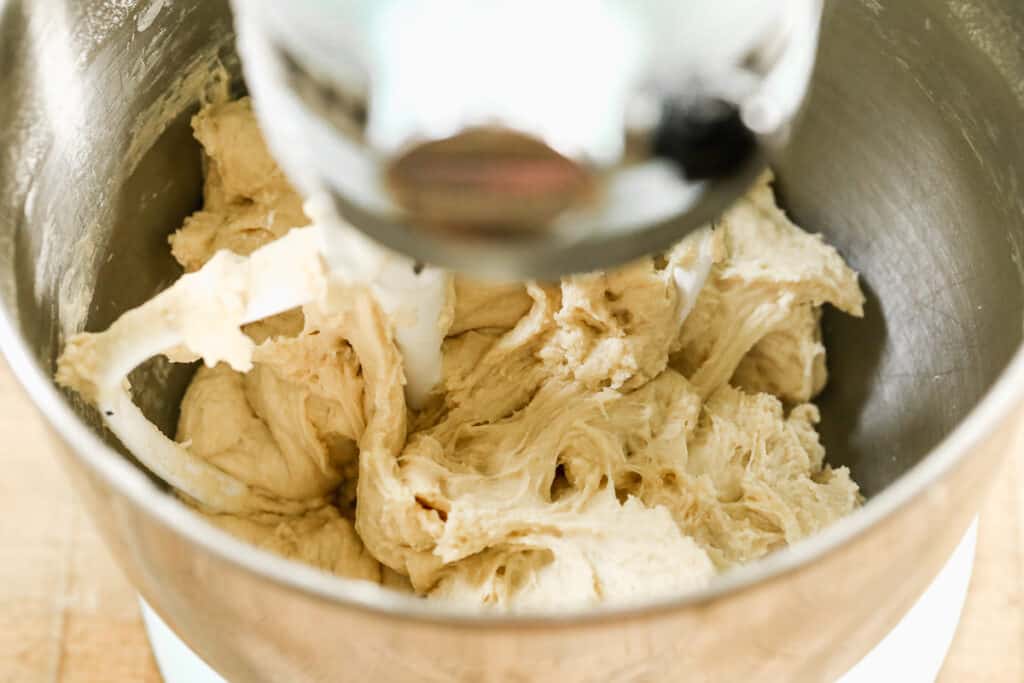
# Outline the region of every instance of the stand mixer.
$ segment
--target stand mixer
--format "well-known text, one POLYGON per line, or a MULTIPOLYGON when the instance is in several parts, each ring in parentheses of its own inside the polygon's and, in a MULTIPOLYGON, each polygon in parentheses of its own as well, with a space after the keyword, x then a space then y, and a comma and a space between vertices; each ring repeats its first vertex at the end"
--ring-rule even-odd
POLYGON ((417 261, 493 277, 551 277, 611 266, 663 249, 719 215, 785 145, 810 81, 822 11, 822 0, 688 2, 601 0, 559 2, 312 0, 284 3, 261 0, 234 3, 240 50, 250 90, 274 155, 304 195, 328 197, 339 215, 375 241, 417 261))
MULTIPOLYGON (((798 129, 772 167, 793 220, 823 233, 864 277, 869 301, 863 321, 824 314, 832 387, 821 396, 822 440, 834 465, 848 465, 867 499, 864 507, 814 538, 742 569, 706 590, 632 609, 593 610, 544 618, 458 614, 447 607, 323 574, 264 552, 217 530, 180 502, 159 477, 102 427, 103 413, 54 387, 53 372, 65 338, 84 329, 101 330, 181 275, 165 240, 202 201, 202 168, 189 123, 219 63, 233 85, 242 83, 231 14, 225 0, 177 0, 173 3, 117 0, 6 0, 0 13, 6 93, 0 113, 7 151, 0 163, 0 350, 54 432, 53 446, 112 553, 145 600, 187 645, 229 680, 334 680, 347 677, 393 680, 602 680, 642 673, 652 680, 675 680, 682 674, 719 680, 836 680, 893 628, 947 560, 1010 451, 1024 399, 1022 250, 1024 226, 1019 182, 1024 175, 1024 139, 1014 133, 1024 111, 1022 43, 1023 7, 1013 0, 852 0, 827 6, 813 90, 798 129)), ((173 432, 193 366, 156 360, 137 369, 131 380, 145 415, 165 432, 173 432)), ((316 274, 326 270, 325 238, 294 230, 316 274)), ((257 72, 246 79, 264 118, 271 110, 257 72)), ((271 291, 290 296, 300 281, 284 278, 271 291)), ((357 222, 341 238, 364 239, 357 222)), ((391 254, 395 268, 413 260, 391 254)), ((259 10, 252 0, 240 12, 259 10)))
MULTIPOLYGON (((346 305, 335 284, 368 286, 395 324, 394 339, 404 358, 407 402, 420 408, 441 377, 442 316, 449 285, 447 267, 492 277, 538 279, 614 265, 670 246, 691 231, 704 226, 747 189, 785 142, 809 84, 822 9, 820 0, 762 3, 743 0, 707 4, 603 2, 541 3, 328 2, 308 0, 295 3, 239 2, 235 5, 240 54, 271 150, 305 196, 313 227, 297 230, 245 257, 225 251, 101 332, 71 338, 56 377, 65 386, 84 387, 117 437, 163 480, 225 510, 243 511, 253 494, 160 432, 133 402, 125 377, 140 363, 162 353, 177 361, 225 362, 240 373, 251 370, 254 345, 240 327, 314 301, 335 309, 346 305), (516 46, 528 38, 528 55, 516 46)), ((676 268, 675 283, 693 301, 710 269, 710 252, 695 274, 676 268)))

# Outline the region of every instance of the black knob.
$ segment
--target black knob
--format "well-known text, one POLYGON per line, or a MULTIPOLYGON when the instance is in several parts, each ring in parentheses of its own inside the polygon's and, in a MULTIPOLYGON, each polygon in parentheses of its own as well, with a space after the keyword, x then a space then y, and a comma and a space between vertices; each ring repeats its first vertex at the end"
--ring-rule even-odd
POLYGON ((758 144, 755 134, 743 124, 738 107, 720 100, 706 100, 693 104, 665 103, 661 119, 653 139, 653 151, 656 156, 674 161, 687 179, 693 181, 717 179, 734 175, 756 154, 758 144))

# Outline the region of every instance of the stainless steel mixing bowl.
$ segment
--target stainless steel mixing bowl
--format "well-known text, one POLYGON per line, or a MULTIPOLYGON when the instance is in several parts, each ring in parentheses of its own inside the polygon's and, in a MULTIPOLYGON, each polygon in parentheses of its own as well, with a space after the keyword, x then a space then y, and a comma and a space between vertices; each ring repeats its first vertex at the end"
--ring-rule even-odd
MULTIPOLYGON (((575 681, 634 680, 830 680, 848 668, 894 624, 927 584, 961 535, 1008 448, 1024 393, 1024 277, 1021 254, 1024 243, 1024 136, 1024 6, 1015 0, 848 0, 834 3, 826 20, 818 81, 792 155, 778 168, 784 200, 799 223, 824 232, 863 273, 870 303, 864 321, 835 316, 826 323, 833 381, 823 398, 824 434, 832 461, 850 466, 869 498, 864 508, 819 536, 724 578, 704 592, 646 606, 537 619, 467 616, 318 573, 245 546, 203 524, 121 454, 91 411, 56 390, 50 379, 63 338, 80 328, 103 328, 127 307, 139 304, 178 275, 164 240, 200 198, 200 164, 187 123, 212 58, 218 55, 236 75, 227 5, 215 1, 0 0, 0 344, 25 388, 53 427, 55 442, 106 540, 139 591, 186 642, 232 681, 364 680, 575 681)), ((155 361, 135 373, 145 412, 169 430, 190 368, 155 361)))

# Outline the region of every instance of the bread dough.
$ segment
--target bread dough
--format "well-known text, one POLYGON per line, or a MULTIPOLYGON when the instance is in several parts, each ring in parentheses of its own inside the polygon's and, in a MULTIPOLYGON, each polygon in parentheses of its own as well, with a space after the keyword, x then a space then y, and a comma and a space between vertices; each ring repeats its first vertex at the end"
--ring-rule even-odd
MULTIPOLYGON (((432 275, 439 297, 413 315, 399 314, 381 285, 351 277, 319 301, 244 327, 253 347, 250 369, 223 364, 199 368, 184 398, 176 438, 190 454, 267 500, 295 503, 294 512, 260 503, 244 514, 185 496, 217 525, 257 545, 339 575, 400 586, 433 599, 500 609, 561 608, 648 598, 705 586, 713 576, 819 531, 860 504, 858 490, 846 468, 828 467, 815 427, 820 416, 811 401, 827 381, 819 321, 823 304, 860 317, 864 300, 855 274, 822 238, 802 231, 776 206, 768 174, 715 225, 690 235, 669 252, 608 271, 564 278, 560 283, 489 283, 446 274, 432 275), (415 399, 402 387, 415 376, 415 399), (421 337, 400 336, 414 328, 421 337)), ((208 106, 193 121, 206 155, 205 205, 170 240, 173 254, 187 271, 196 271, 224 248, 243 256, 309 222, 302 203, 266 150, 247 99, 208 106)), ((89 369, 70 352, 63 360, 59 380, 89 396, 89 369)), ((196 357, 179 349, 169 355, 181 361, 196 357)), ((400 260, 377 274, 408 267, 400 260)))

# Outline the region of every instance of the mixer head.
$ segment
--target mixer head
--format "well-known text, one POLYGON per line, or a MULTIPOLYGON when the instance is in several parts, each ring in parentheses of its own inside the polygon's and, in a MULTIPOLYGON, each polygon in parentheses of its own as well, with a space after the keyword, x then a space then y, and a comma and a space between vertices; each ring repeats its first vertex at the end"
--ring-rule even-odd
POLYGON ((234 3, 247 81, 273 153, 304 194, 328 197, 337 214, 375 241, 420 262, 492 277, 546 278, 611 266, 667 247, 712 220, 747 188, 785 143, 810 83, 823 0, 645 0, 519 0, 513 3, 494 0, 238 0, 234 3))

